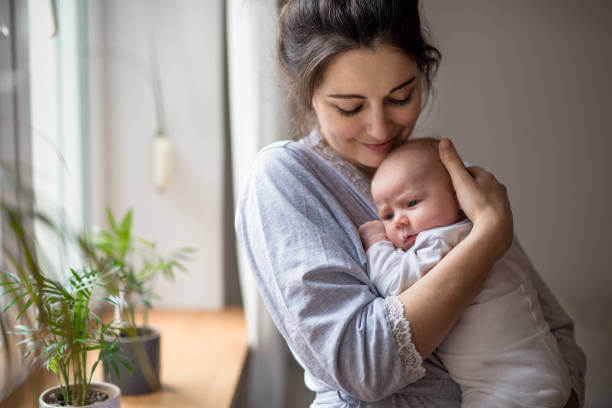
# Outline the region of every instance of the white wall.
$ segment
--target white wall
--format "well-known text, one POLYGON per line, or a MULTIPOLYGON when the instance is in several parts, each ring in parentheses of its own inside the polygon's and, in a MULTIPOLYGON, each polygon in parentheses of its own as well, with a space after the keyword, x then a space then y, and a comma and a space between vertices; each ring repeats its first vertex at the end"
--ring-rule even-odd
POLYGON ((223 295, 221 222, 222 218, 222 184, 224 123, 223 88, 223 2, 191 0, 159 1, 142 0, 107 0, 90 2, 90 43, 92 116, 92 156, 94 192, 94 223, 103 224, 105 205, 109 205, 115 213, 122 213, 130 207, 134 208, 134 231, 136 235, 155 241, 162 253, 181 246, 194 247, 197 251, 192 262, 188 264, 189 274, 178 274, 175 284, 160 282, 156 289, 162 297, 155 305, 164 308, 216 308, 222 305, 223 295), (175 146, 174 181, 163 194, 155 190, 152 177, 152 142, 157 127, 152 91, 147 72, 150 66, 149 34, 156 50, 162 90, 165 99, 166 133, 175 146))
POLYGON ((453 139, 466 160, 491 170, 508 187, 518 235, 538 270, 576 322, 577 340, 587 353, 587 407, 609 406, 612 395, 610 380, 612 324, 612 275, 612 240, 608 230, 612 225, 612 195, 610 177, 612 173, 612 128, 610 121, 612 104, 612 2, 591 0, 582 2, 566 0, 515 1, 497 0, 443 1, 424 0, 423 7, 444 59, 437 80, 435 104, 424 125, 425 129, 453 139))

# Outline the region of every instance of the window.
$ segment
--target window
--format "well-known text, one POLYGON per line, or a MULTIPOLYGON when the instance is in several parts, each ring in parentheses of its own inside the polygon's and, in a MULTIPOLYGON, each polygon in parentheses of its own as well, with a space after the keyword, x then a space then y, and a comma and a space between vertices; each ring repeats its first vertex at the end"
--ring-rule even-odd
MULTIPOLYGON (((28 71, 27 46, 27 30, 24 30, 27 13, 26 3, 8 0, 0 0, 0 161, 3 173, 2 183, 0 183, 0 198, 5 202, 24 208, 28 205, 27 201, 19 200, 18 187, 29 183, 30 169, 29 89, 28 71), (9 174, 12 182, 7 182, 9 174)), ((15 345, 11 345, 10 361, 6 353, 0 353, 0 398, 4 397, 13 388, 21 382, 27 372, 24 368, 15 345)), ((13 251, 15 240, 5 217, 0 217, 0 243, 13 251)), ((1 266, 5 267, 5 261, 0 258, 1 266)), ((30 229, 26 224, 25 228, 30 229)))
MULTIPOLYGON (((87 218, 87 190, 83 187, 87 174, 87 148, 85 130, 87 125, 86 86, 84 48, 85 17, 87 1, 65 0, 60 3, 50 0, 0 0, 0 160, 4 176, 9 174, 15 182, 7 182, 6 176, 0 184, 0 198, 25 208, 32 205, 32 200, 18 193, 19 189, 33 189, 36 196, 36 204, 40 210, 77 230, 83 227, 87 218)), ((25 227, 36 234, 41 247, 38 252, 39 260, 50 272, 66 273, 71 265, 80 264, 76 252, 66 251, 57 236, 36 222, 25 227)), ((17 346, 11 345, 13 351, 10 362, 5 353, 0 353, 0 400, 24 379, 27 372, 21 361, 17 346)), ((17 247, 6 219, 0 218, 0 244, 12 249, 17 247)))
MULTIPOLYGON (((85 18, 87 1, 67 0, 56 3, 49 0, 29 0, 29 47, 31 94, 32 154, 32 180, 38 208, 76 231, 81 230, 86 223, 87 211, 85 211, 87 191, 84 187, 87 174, 85 132, 87 124, 86 93, 86 79, 85 18)), ((78 265, 79 261, 75 252, 66 251, 56 235, 44 228, 42 224, 36 223, 36 233, 43 247, 39 254, 43 263, 51 270, 67 271, 71 265, 78 265)))

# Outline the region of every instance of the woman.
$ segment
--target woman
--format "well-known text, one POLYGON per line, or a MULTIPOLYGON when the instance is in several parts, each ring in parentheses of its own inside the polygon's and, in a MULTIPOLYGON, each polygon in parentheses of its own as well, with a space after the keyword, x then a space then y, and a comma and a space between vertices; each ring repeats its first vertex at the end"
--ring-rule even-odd
MULTIPOLYGON (((388 152, 411 135, 439 61, 439 52, 426 41, 419 18, 417 1, 399 0, 308 1, 290 0, 281 6, 279 36, 279 60, 305 124, 311 116, 316 122, 311 134, 297 142, 280 142, 267 147, 258 155, 240 200, 236 227, 263 299, 276 325, 304 370, 306 385, 317 393, 312 407, 366 407, 461 406, 461 392, 438 359, 435 349, 481 289, 491 267, 510 245, 513 236, 512 217, 504 186, 480 167, 466 170, 449 140, 441 143, 440 157, 450 174, 462 209, 475 225, 469 235, 421 280, 398 296, 381 298, 369 278, 357 226, 378 217, 369 192, 369 178, 388 152)), ((582 405, 584 356, 573 340, 573 324, 538 276, 531 276, 548 322, 570 370, 574 390, 567 406, 582 405)))

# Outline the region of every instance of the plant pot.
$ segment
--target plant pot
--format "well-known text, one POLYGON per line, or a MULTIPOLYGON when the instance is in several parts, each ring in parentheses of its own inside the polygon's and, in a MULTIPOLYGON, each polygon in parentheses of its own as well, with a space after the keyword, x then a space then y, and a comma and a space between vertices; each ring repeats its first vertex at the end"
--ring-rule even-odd
MULTIPOLYGON (((120 408, 120 403, 121 391, 116 385, 108 383, 91 383, 89 389, 108 394, 107 400, 96 402, 85 407, 89 408, 120 408)), ((49 398, 56 392, 60 391, 60 387, 56 386, 45 390, 39 397, 39 408, 56 408, 60 405, 55 405, 49 402, 49 398)), ((69 406, 73 407, 74 405, 69 406)))
POLYGON ((123 395, 132 395, 152 392, 160 388, 160 338, 161 334, 158 329, 150 327, 139 327, 137 330, 137 335, 132 337, 123 335, 118 338, 118 344, 120 352, 130 364, 132 369, 132 375, 130 375, 129 370, 122 365, 118 363, 119 373, 119 379, 112 368, 109 374, 105 373, 104 376, 105 381, 118 385, 123 395))

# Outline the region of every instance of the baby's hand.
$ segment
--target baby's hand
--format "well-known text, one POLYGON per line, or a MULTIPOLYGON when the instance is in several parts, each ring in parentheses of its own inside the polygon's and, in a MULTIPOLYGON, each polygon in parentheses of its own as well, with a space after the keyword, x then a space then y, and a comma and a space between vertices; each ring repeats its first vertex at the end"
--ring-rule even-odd
POLYGON ((370 221, 363 224, 358 229, 362 243, 366 251, 370 246, 379 241, 388 240, 385 230, 383 222, 378 220, 370 221))

